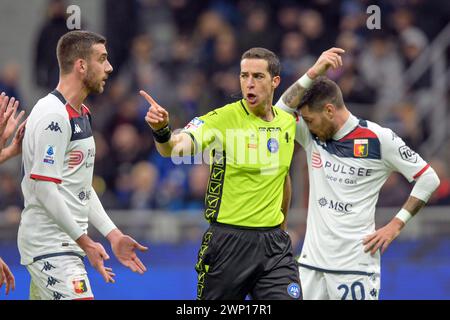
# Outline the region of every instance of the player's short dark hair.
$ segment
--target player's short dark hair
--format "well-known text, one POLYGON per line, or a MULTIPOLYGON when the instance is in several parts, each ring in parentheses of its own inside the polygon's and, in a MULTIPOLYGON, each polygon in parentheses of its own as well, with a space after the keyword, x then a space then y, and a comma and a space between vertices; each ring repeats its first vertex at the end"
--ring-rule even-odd
POLYGON ((262 59, 267 61, 268 63, 268 68, 269 74, 273 77, 278 76, 280 75, 281 65, 279 59, 276 54, 271 51, 267 49, 258 47, 254 47, 244 52, 241 58, 241 61, 245 59, 262 59))
POLYGON ((77 31, 71 31, 65 34, 58 40, 57 49, 57 58, 61 74, 65 74, 70 73, 76 60, 81 58, 82 59, 88 60, 92 52, 92 46, 96 44, 106 44, 106 38, 93 32, 75 30, 77 31))
POLYGON ((300 101, 299 108, 306 106, 312 111, 321 111, 325 104, 331 103, 338 109, 343 107, 344 105, 342 93, 338 85, 333 81, 325 77, 320 77, 314 81, 310 88, 306 90, 304 95, 300 101))

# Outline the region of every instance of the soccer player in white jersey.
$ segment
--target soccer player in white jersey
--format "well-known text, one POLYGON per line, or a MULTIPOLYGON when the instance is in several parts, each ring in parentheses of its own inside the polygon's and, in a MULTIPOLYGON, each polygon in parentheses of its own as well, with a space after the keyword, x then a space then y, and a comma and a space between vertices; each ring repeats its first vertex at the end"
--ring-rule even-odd
POLYGON ((147 249, 119 230, 105 212, 92 185, 93 171, 95 156, 95 145, 92 133, 90 111, 83 103, 90 93, 103 93, 105 82, 113 69, 107 58, 106 41, 104 37, 88 31, 72 31, 60 37, 57 47, 57 55, 60 71, 60 79, 56 89, 37 102, 28 118, 23 143, 23 156, 24 174, 22 185, 25 203, 18 234, 18 245, 21 257, 21 263, 26 266, 31 276, 30 299, 94 299, 82 258, 87 256, 91 264, 103 277, 106 282, 114 282, 114 274, 111 268, 105 267, 104 263, 109 257, 102 245, 92 240, 87 234, 88 221, 110 241, 114 253, 120 262, 135 272, 143 273, 147 270, 135 253, 136 249, 143 251, 147 249))
POLYGON ((380 286, 380 256, 397 236, 408 221, 412 217, 424 206, 440 182, 434 170, 416 153, 412 150, 391 130, 372 122, 360 119, 351 114, 344 104, 341 91, 335 82, 321 76, 329 67, 338 68, 342 63, 341 55, 344 50, 337 48, 332 48, 321 55, 312 68, 283 94, 276 105, 287 111, 295 113, 297 120, 296 140, 306 151, 310 183, 308 212, 306 233, 302 251, 298 260, 304 299, 378 299, 380 286), (381 187, 393 171, 399 172, 409 181, 415 184, 409 197, 399 211, 388 224, 375 231, 375 207, 381 187))
MULTIPOLYGON (((21 110, 20 114, 16 114, 19 105, 19 101, 14 98, 10 99, 3 91, 0 95, 0 164, 21 153, 21 146, 24 135, 25 121, 21 123, 12 141, 8 147, 4 148, 4 146, 18 125, 25 112, 21 110)), ((15 279, 13 274, 6 263, 5 263, 0 256, 0 289, 5 283, 5 294, 8 295, 10 291, 15 289, 15 279)))

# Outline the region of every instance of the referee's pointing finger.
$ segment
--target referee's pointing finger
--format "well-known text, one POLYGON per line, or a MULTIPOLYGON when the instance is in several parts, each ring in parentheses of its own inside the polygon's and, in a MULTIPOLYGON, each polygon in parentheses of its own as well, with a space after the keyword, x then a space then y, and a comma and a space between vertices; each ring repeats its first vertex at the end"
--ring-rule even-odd
POLYGON ((147 93, 143 90, 140 90, 140 95, 144 97, 152 106, 158 106, 157 102, 147 93))

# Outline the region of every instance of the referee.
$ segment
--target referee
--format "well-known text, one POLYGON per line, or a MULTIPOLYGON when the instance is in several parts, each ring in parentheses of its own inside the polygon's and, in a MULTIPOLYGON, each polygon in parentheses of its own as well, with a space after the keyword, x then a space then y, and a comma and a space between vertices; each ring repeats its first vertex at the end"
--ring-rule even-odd
POLYGON ((179 134, 173 134, 169 126, 169 113, 144 91, 139 92, 151 105, 145 118, 152 130, 157 149, 161 155, 166 157, 195 154, 205 151, 211 164, 209 181, 205 198, 205 218, 211 223, 204 235, 198 255, 198 261, 195 268, 198 274, 197 299, 244 300, 248 294, 253 299, 301 299, 301 290, 296 262, 293 257, 290 236, 283 230, 290 194, 288 173, 293 153, 296 122, 292 116, 272 105, 274 91, 280 82, 280 64, 276 54, 264 48, 252 48, 243 54, 241 60, 240 82, 243 99, 214 110, 203 116, 194 118, 179 134))

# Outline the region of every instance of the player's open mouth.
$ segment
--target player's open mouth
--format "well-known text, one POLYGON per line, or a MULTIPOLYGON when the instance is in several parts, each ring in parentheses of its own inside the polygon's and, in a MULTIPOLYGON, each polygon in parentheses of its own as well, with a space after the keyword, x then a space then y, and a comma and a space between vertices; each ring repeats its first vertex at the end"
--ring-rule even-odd
POLYGON ((251 93, 247 94, 246 98, 248 102, 248 103, 252 104, 256 103, 257 99, 257 96, 254 94, 251 93))

